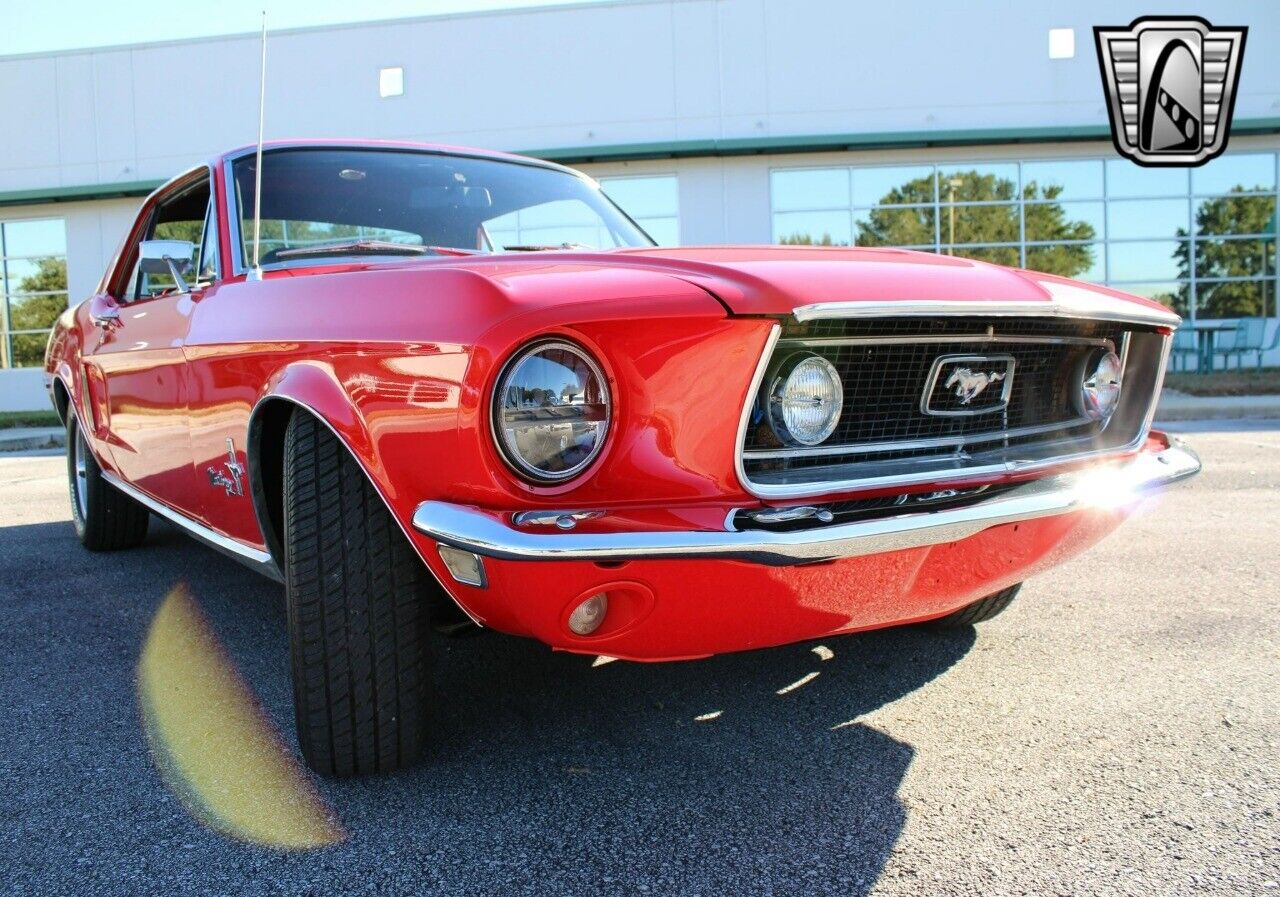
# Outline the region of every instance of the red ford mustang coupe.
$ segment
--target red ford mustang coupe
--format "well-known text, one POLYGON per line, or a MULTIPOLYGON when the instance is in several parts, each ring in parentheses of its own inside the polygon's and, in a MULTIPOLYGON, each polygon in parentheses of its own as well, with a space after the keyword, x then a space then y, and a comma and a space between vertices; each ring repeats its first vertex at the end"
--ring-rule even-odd
POLYGON ((179 176, 151 195, 93 297, 61 316, 47 350, 49 390, 68 427, 68 474, 75 529, 91 551, 140 545, 152 513, 285 584, 299 740, 311 767, 336 776, 391 769, 412 761, 425 739, 429 631, 481 626, 538 639, 557 649, 645 661, 693 658, 905 623, 970 625, 1003 611, 1025 578, 1080 552, 1114 529, 1142 495, 1199 471, 1196 455, 1150 428, 1176 315, 1147 300, 1057 277, 942 256, 894 250, 784 247, 659 248, 585 176, 555 164, 497 153, 406 144, 303 142, 234 151, 179 176))

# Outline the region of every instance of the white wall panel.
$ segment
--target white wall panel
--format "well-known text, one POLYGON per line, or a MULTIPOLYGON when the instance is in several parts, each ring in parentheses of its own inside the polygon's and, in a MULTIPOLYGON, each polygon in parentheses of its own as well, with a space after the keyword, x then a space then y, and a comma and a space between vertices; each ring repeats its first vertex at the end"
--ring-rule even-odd
MULTIPOLYGON (((1091 31, 1096 24, 1122 24, 1150 10, 1136 3, 1082 0, 1067 6, 990 0, 965 5, 912 0, 881 4, 828 0, 617 0, 596 5, 520 10, 286 31, 271 37, 267 132, 272 137, 361 136, 452 141, 514 150, 723 138, 1106 124, 1091 31), (1053 26, 1076 29, 1076 58, 1049 60, 1046 35, 1053 26), (377 95, 377 71, 386 65, 404 67, 405 95, 383 99, 377 95)), ((0 119, 11 125, 0 143, 0 191, 82 183, 94 165, 100 183, 162 177, 225 148, 251 142, 256 132, 258 46, 255 34, 0 60, 0 119)), ((1215 23, 1251 25, 1236 119, 1280 116, 1280 7, 1266 0, 1223 0, 1210 12, 1215 23)))
POLYGON ((0 60, 0 120, 3 136, 0 142, 0 184, 11 180, 21 187, 59 184, 56 166, 58 161, 58 113, 57 58, 52 56, 0 60), (41 174, 32 177, 31 171, 41 168, 41 174))
POLYGON ((97 147, 98 183, 115 183, 137 179, 138 126, 135 120, 135 97, 133 76, 132 51, 92 52, 92 75, 93 119, 82 124, 94 131, 97 147))
POLYGON ((59 153, 58 160, 64 168, 65 183, 81 183, 92 182, 98 157, 98 151, 96 139, 93 70, 92 56, 86 54, 55 57, 57 98, 57 130, 59 153), (81 173, 88 171, 88 177, 81 173))

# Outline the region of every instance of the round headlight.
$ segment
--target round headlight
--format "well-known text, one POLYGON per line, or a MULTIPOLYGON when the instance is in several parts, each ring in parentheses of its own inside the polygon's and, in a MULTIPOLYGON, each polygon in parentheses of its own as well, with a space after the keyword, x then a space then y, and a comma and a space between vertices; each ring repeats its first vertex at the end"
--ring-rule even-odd
POLYGON ((1089 419, 1106 422, 1114 412, 1118 404, 1121 390, 1121 359, 1112 351, 1103 351, 1096 354, 1085 363, 1081 386, 1080 404, 1082 411, 1089 419))
POLYGON ((843 403, 843 387, 836 369, 829 361, 819 355, 800 353, 785 360, 773 379, 768 398, 769 416, 772 427, 784 444, 817 445, 829 437, 838 425, 843 403))
POLYGON ((610 420, 609 390, 599 365, 584 350, 568 342, 553 340, 533 344, 516 355, 508 364, 499 379, 494 398, 493 421, 496 441, 504 458, 518 472, 536 481, 553 482, 569 479, 585 469, 602 449, 610 420))

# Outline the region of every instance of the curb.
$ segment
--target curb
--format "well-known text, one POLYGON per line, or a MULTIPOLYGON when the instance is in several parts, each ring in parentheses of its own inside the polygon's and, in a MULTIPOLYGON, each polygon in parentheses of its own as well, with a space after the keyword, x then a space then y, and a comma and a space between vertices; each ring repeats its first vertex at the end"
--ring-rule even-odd
POLYGON ((65 447, 66 432, 60 428, 15 428, 8 430, 0 430, 0 453, 59 448, 65 447))
POLYGON ((1199 397, 1180 394, 1166 394, 1161 398, 1155 417, 1162 421, 1178 421, 1261 418, 1268 419, 1280 418, 1280 396, 1241 396, 1199 397))

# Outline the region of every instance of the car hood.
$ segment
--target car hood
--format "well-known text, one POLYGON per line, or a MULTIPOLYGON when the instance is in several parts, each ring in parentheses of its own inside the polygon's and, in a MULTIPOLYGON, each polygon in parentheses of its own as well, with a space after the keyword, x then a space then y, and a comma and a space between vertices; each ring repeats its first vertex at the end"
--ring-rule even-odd
POLYGON ((1056 276, 930 253, 872 248, 756 246, 711 246, 496 254, 455 258, 387 259, 319 268, 294 268, 287 273, 297 276, 335 270, 441 267, 466 270, 497 285, 511 300, 539 304, 587 295, 598 299, 641 300, 665 277, 697 286, 715 298, 733 315, 792 316, 802 319, 895 313, 885 305, 897 305, 915 315, 959 313, 1032 315, 1062 313, 1075 316, 1138 321, 1159 326, 1176 326, 1180 318, 1163 306, 1144 298, 1056 276))
POLYGON ((1002 305, 1034 315, 1042 305, 1045 312, 1065 307, 1102 316, 1151 318, 1153 323, 1176 325, 1178 317, 1155 301, 1051 275, 936 254, 893 249, 804 247, 683 247, 615 251, 608 254, 615 264, 650 266, 702 286, 715 295, 735 314, 815 316, 814 307, 836 303, 852 311, 860 303, 879 306, 889 303, 913 304, 922 308, 944 303, 984 303, 997 311, 1002 305))

